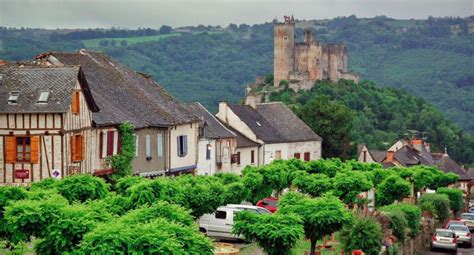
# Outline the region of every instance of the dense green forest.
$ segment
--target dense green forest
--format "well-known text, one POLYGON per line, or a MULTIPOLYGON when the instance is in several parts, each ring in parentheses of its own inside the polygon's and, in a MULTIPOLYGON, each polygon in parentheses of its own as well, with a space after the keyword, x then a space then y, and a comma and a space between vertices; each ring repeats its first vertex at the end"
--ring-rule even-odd
POLYGON ((310 91, 302 91, 296 92, 291 89, 272 92, 269 97, 269 101, 281 101, 288 105, 311 127, 324 138, 323 147, 323 157, 333 157, 337 155, 349 156, 354 155, 356 144, 366 143, 370 149, 386 149, 397 140, 401 138, 409 138, 411 134, 407 133, 407 130, 417 130, 430 142, 433 151, 443 151, 446 146, 450 156, 460 162, 474 164, 474 137, 463 130, 444 117, 438 110, 425 100, 398 89, 378 87, 374 82, 366 81, 356 84, 352 81, 341 80, 337 85, 327 81, 318 82, 310 91))
MULTIPOLYGON (((106 52, 137 71, 149 73, 161 84, 177 97, 185 101, 199 101, 214 111, 219 100, 238 102, 244 95, 244 87, 257 76, 271 72, 273 68, 273 22, 251 26, 230 24, 227 28, 203 26, 181 28, 170 31, 169 26, 162 30, 144 29, 133 31, 116 30, 105 31, 101 29, 93 30, 71 31, 32 29, 14 29, 0 28, 0 58, 11 60, 31 59, 34 55, 46 50, 63 51, 75 50, 89 46, 91 50, 100 50, 106 52), (162 33, 178 32, 182 35, 158 39, 162 33), (157 41, 149 41, 134 39, 156 34, 157 41), (101 41, 97 44, 90 43, 91 37, 101 41)), ((474 17, 464 18, 431 18, 424 20, 396 20, 383 16, 367 19, 351 16, 325 20, 301 21, 297 22, 297 34, 300 41, 303 28, 312 28, 317 39, 326 42, 343 42, 349 45, 349 69, 359 73, 363 79, 374 80, 381 86, 401 88, 429 101, 450 119, 455 121, 464 129, 474 134, 474 58, 474 34, 468 30, 468 22, 474 22, 474 17)))

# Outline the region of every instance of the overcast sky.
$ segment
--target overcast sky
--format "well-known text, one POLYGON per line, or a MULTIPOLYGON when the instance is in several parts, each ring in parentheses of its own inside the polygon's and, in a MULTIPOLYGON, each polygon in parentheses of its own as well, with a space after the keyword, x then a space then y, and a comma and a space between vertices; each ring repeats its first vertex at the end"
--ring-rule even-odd
POLYGON ((426 18, 430 16, 458 16, 465 17, 474 14, 474 0, 284 0, 149 0, 7 0, 0 0, 0 26, 60 28, 119 27, 131 28, 144 27, 158 28, 164 24, 175 27, 189 25, 220 25, 225 26, 231 23, 239 24, 243 23, 250 24, 262 23, 287 14, 294 14, 295 18, 302 19, 321 19, 354 14, 360 17, 372 17, 378 15, 384 15, 395 18, 426 18))

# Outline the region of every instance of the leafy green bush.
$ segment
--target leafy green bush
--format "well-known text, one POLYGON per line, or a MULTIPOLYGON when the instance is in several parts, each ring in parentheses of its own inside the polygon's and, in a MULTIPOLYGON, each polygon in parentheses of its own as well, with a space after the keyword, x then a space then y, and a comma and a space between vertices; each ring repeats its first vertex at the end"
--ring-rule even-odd
POLYGON ((44 200, 19 200, 9 205, 6 209, 4 216, 8 232, 13 233, 9 240, 15 243, 22 241, 28 242, 32 236, 41 238, 48 234, 48 227, 59 214, 61 209, 68 205, 67 200, 57 194, 56 196, 51 196, 44 200))
POLYGON ((407 235, 408 225, 405 215, 402 211, 393 210, 389 212, 383 212, 388 215, 390 221, 389 224, 390 229, 392 229, 394 237, 395 236, 399 240, 403 242, 406 238, 407 235))
POLYGON ((104 198, 108 192, 108 186, 103 179, 84 174, 79 174, 68 177, 61 181, 57 186, 58 192, 70 202, 84 202, 87 200, 91 199, 91 200, 104 198))
POLYGON ((213 255, 213 246, 210 240, 198 232, 195 226, 190 227, 181 225, 162 218, 158 218, 148 223, 135 225, 123 223, 119 220, 111 223, 101 224, 85 235, 81 244, 79 253, 84 254, 186 254, 204 254, 213 255))
POLYGON ((372 188, 373 186, 371 182, 367 177, 368 176, 365 172, 353 171, 346 171, 337 173, 335 177, 330 181, 333 183, 334 193, 337 196, 346 204, 350 206, 356 201, 357 195, 372 188))
POLYGON ((277 255, 290 254, 291 248, 295 246, 296 242, 301 239, 304 233, 302 225, 302 221, 300 217, 294 214, 282 214, 278 213, 274 214, 263 214, 259 215, 249 211, 242 211, 235 215, 232 233, 236 235, 243 235, 246 240, 252 242, 256 242, 268 255, 277 255))
POLYGON ((450 202, 449 197, 445 194, 431 193, 433 194, 423 194, 418 201, 419 206, 422 211, 426 211, 437 218, 441 222, 449 218, 450 208, 450 202))
POLYGON ((151 180, 140 176, 127 176, 122 178, 121 178, 116 182, 115 186, 115 190, 118 194, 126 196, 130 196, 128 189, 130 187, 141 182, 147 182, 151 180))
POLYGON ((383 235, 382 227, 380 225, 375 219, 366 217, 356 218, 354 225, 345 225, 340 234, 341 243, 344 250, 350 252, 358 249, 362 250, 365 254, 370 255, 378 255, 381 250, 383 235))
POLYGON ((456 215, 456 212, 462 210, 463 208, 463 193, 460 189, 442 188, 438 188, 436 192, 440 194, 445 194, 449 197, 450 203, 450 207, 456 215))
POLYGON ((158 201, 150 206, 146 206, 130 211, 122 217, 120 219, 121 222, 127 224, 132 224, 147 223, 152 221, 158 218, 163 218, 169 221, 187 226, 194 226, 196 221, 190 216, 190 211, 178 205, 162 201, 158 201))
POLYGON ((333 185, 330 178, 323 174, 308 174, 303 171, 299 171, 293 181, 293 183, 298 189, 300 191, 313 197, 318 197, 331 190, 333 185))
POLYGON ((395 175, 391 175, 386 178, 378 187, 376 191, 376 206, 382 206, 392 204, 395 200, 401 201, 404 197, 408 197, 411 193, 411 184, 400 177, 395 175))
POLYGON ((390 205, 382 207, 378 209, 382 212, 403 212, 404 215, 408 225, 409 231, 410 229, 409 235, 410 237, 414 237, 418 234, 420 226, 421 218, 421 209, 416 206, 408 204, 392 204, 390 205))
POLYGON ((42 181, 32 183, 31 186, 30 190, 38 190, 53 189, 57 187, 57 184, 60 182, 56 179, 52 178, 48 178, 41 180, 42 181))
POLYGON ((311 252, 314 253, 317 241, 321 239, 324 235, 329 235, 341 229, 345 225, 351 223, 353 215, 337 197, 330 195, 325 195, 321 197, 314 198, 294 192, 289 192, 280 200, 278 212, 283 214, 288 213, 293 213, 299 215, 303 221, 305 237, 311 240, 311 252))
POLYGON ((89 204, 74 204, 60 208, 56 215, 50 219, 42 239, 35 244, 35 253, 40 255, 55 254, 60 254, 73 251, 80 243, 84 235, 94 229, 98 222, 104 222, 111 219, 111 215, 101 208, 88 205, 89 204))

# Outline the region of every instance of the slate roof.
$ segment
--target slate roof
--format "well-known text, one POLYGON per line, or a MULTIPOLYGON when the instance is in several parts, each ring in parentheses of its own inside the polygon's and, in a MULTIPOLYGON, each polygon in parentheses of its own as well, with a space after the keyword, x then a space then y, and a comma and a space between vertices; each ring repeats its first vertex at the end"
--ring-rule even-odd
POLYGON ((57 67, 25 66, 10 65, 0 67, 0 76, 2 76, 0 83, 0 112, 5 113, 60 113, 67 112, 70 108, 73 91, 79 76, 80 70, 78 66, 57 67), (9 104, 8 99, 12 91, 19 91, 18 104, 9 104), (37 102, 42 91, 50 91, 47 103, 37 103, 37 102))
POLYGON ((53 58, 49 57, 54 64, 58 59, 62 64, 71 65, 80 65, 85 75, 93 96, 100 110, 100 111, 93 114, 93 121, 96 126, 107 126, 116 125, 129 120, 136 128, 151 127, 163 127, 200 121, 192 114, 180 103, 160 86, 150 78, 135 72, 114 60, 105 54, 96 52, 81 51, 73 53, 52 53, 53 58))
POLYGON ((226 127, 227 128, 236 135, 236 140, 237 144, 236 148, 240 148, 253 147, 259 146, 260 144, 251 140, 241 133, 233 128, 227 125, 225 125, 226 127))
POLYGON ((443 155, 440 159, 435 162, 436 166, 440 169, 447 173, 452 172, 459 175, 459 180, 464 181, 468 181, 472 179, 460 166, 447 155, 443 155))
POLYGON ((255 133, 257 137, 267 143, 281 143, 307 141, 322 141, 322 138, 313 131, 287 107, 282 102, 275 102, 271 103, 258 104, 255 109, 247 105, 229 105, 230 109, 255 133))
POLYGON ((387 152, 386 151, 374 150, 369 150, 369 152, 373 159, 377 162, 381 162, 386 158, 387 154, 387 152))
POLYGON ((204 132, 204 136, 207 138, 217 139, 222 138, 229 138, 236 137, 236 134, 231 131, 227 128, 213 115, 203 106, 199 103, 191 103, 186 105, 190 112, 192 113, 205 122, 204 132))

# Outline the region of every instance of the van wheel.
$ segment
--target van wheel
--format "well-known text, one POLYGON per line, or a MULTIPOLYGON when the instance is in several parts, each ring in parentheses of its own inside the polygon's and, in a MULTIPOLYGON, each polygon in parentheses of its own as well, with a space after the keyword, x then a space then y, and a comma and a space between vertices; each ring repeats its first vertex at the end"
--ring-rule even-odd
POLYGON ((207 236, 207 232, 206 229, 202 228, 199 228, 199 231, 205 235, 206 236, 207 236))

